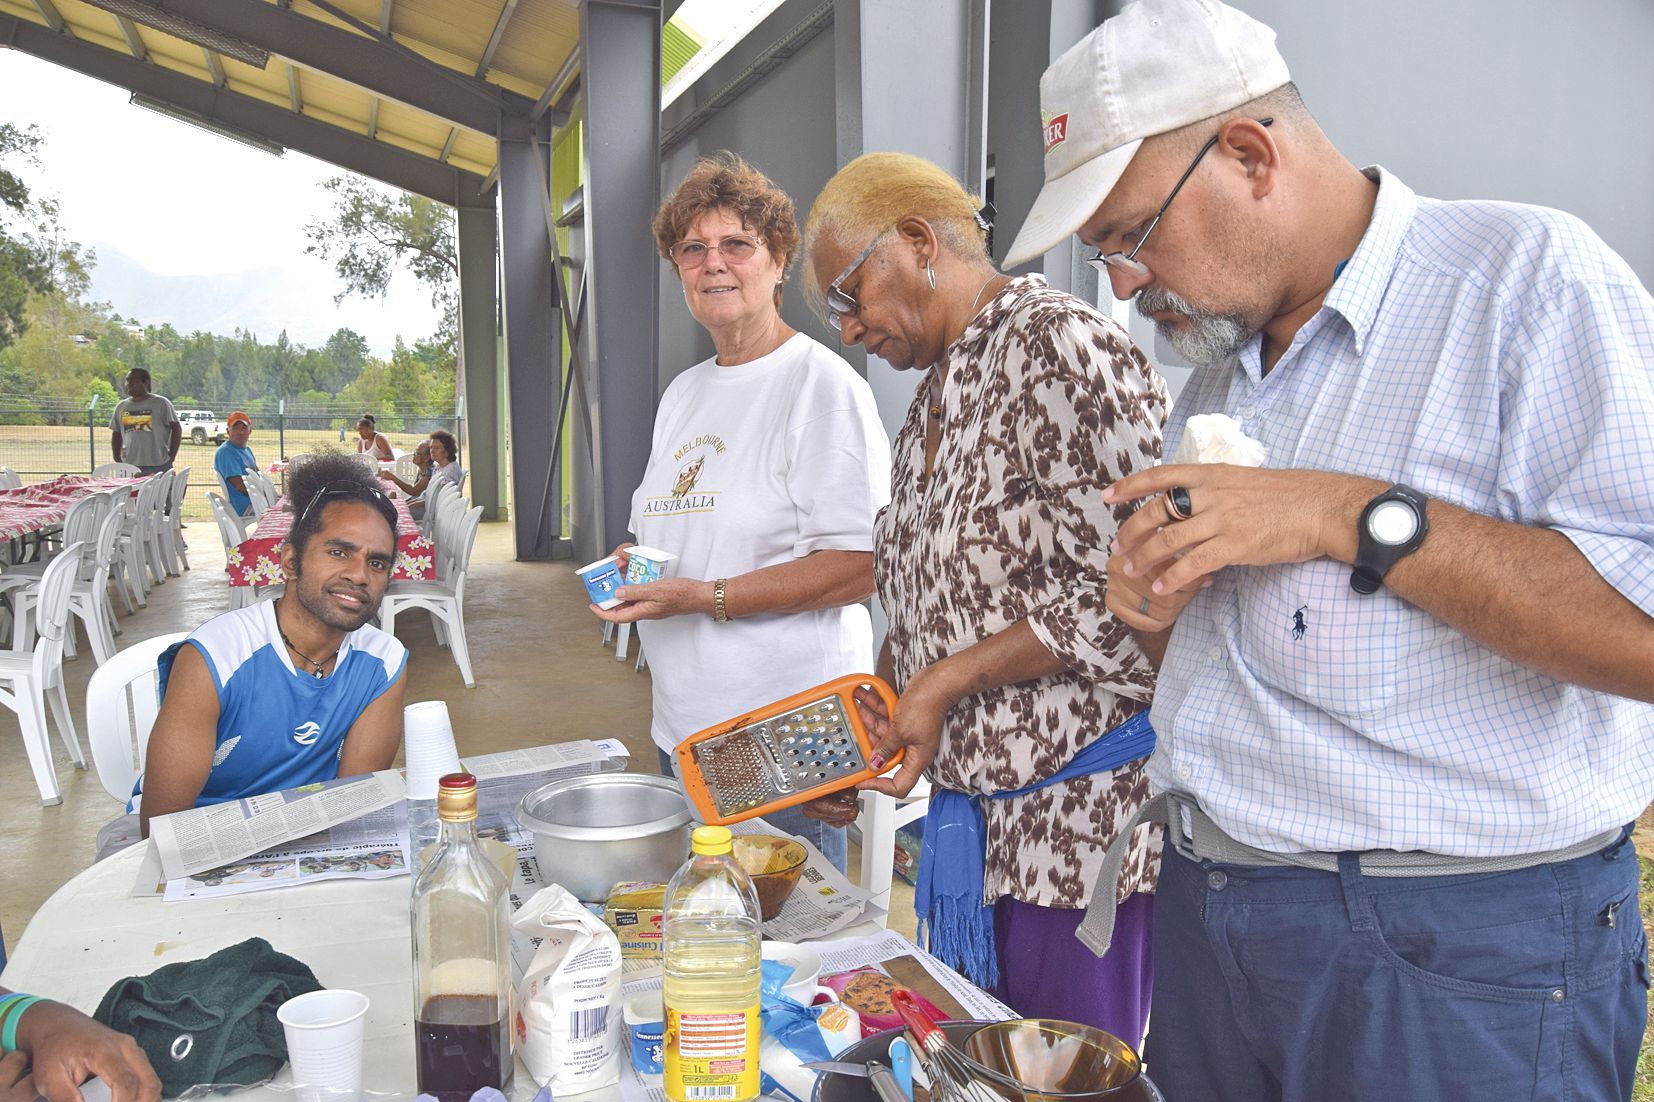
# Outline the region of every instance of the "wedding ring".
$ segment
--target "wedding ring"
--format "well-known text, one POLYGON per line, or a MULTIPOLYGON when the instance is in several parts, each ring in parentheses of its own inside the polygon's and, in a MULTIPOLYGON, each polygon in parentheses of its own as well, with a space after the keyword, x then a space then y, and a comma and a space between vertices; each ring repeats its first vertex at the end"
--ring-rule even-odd
POLYGON ((1140 602, 1138 609, 1139 614, 1147 615, 1149 611, 1151 602, 1150 597, 1144 596, 1140 602))
POLYGON ((1191 518, 1193 514, 1192 505, 1189 492, 1184 486, 1174 486, 1165 493, 1165 500, 1167 511, 1173 521, 1185 521, 1191 518))

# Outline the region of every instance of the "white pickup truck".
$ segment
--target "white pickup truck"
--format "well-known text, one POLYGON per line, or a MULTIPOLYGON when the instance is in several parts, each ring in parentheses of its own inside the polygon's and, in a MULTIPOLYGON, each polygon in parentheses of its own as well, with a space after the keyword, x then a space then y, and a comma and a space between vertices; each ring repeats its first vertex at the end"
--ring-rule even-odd
POLYGON ((199 445, 204 445, 210 442, 216 445, 227 439, 227 427, 225 423, 218 420, 211 410, 175 410, 180 424, 183 438, 199 445))

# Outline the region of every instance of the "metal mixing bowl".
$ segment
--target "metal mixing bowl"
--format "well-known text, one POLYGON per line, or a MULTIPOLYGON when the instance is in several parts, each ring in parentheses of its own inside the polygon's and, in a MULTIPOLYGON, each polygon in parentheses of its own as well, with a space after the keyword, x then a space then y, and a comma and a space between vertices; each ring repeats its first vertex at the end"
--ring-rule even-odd
POLYGON ((520 827, 533 833, 536 859, 544 882, 560 884, 582 901, 603 902, 614 884, 624 881, 666 881, 684 861, 690 849, 691 810, 676 780, 639 773, 605 773, 561 779, 527 793, 516 814, 520 827))

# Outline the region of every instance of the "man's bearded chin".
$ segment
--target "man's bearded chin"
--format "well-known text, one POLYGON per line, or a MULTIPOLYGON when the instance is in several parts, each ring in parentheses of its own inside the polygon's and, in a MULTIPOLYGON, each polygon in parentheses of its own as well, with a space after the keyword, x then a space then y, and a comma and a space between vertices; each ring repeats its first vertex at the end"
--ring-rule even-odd
POLYGON ((1157 333, 1191 364, 1205 366, 1230 358, 1251 340, 1256 331, 1238 314, 1221 315, 1200 310, 1169 290, 1147 287, 1135 295, 1136 309, 1140 315, 1152 321, 1154 313, 1173 312, 1182 319, 1182 324, 1155 321, 1157 333))

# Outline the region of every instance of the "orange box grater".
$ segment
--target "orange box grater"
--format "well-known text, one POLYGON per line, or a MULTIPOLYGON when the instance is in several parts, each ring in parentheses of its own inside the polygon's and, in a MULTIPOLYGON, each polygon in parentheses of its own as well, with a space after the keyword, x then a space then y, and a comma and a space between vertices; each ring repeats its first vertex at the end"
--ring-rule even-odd
POLYGON ((873 744, 852 697, 859 686, 874 689, 893 715, 898 698, 892 687, 874 675, 851 674, 788 697, 691 735, 675 747, 679 776, 688 795, 707 824, 724 825, 756 817, 850 787, 898 765, 903 755, 900 751, 878 771, 869 768, 873 744))

